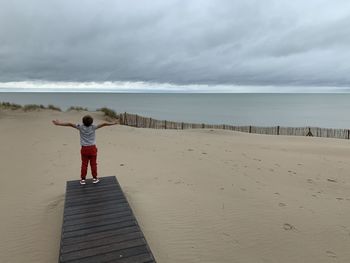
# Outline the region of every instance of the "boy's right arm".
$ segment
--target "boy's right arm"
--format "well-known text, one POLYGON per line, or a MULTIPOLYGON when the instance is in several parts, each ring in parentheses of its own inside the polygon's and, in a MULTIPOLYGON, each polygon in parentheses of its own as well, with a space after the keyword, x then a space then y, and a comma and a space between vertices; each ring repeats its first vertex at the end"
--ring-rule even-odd
POLYGON ((54 120, 52 121, 53 123, 54 124, 58 126, 64 126, 68 127, 77 128, 75 124, 67 122, 61 122, 58 120, 54 120))

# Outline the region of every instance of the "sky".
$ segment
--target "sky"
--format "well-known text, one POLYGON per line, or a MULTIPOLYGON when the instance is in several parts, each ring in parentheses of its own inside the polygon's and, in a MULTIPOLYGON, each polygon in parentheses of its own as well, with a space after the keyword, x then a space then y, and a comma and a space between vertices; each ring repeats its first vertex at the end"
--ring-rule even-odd
POLYGON ((221 92, 255 92, 350 91, 350 1, 346 0, 168 0, 88 0, 81 1, 63 0, 0 0, 0 91, 32 91, 55 90, 116 91, 221 92))

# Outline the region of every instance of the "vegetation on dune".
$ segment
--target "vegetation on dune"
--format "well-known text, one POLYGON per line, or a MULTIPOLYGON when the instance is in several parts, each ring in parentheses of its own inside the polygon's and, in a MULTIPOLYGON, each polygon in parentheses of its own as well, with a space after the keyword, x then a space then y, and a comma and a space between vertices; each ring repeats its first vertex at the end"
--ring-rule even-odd
MULTIPOLYGON (((62 111, 60 108, 54 105, 50 104, 47 106, 35 104, 27 104, 23 106, 18 104, 7 102, 0 102, 0 109, 5 109, 16 110, 21 109, 25 111, 32 111, 43 110, 47 109, 57 111, 62 111)), ((112 119, 119 119, 118 115, 115 111, 111 109, 106 107, 103 107, 96 110, 99 111, 103 112, 105 117, 112 119)), ((66 111, 88 111, 88 108, 79 106, 72 106, 66 111)))
POLYGON ((43 105, 31 104, 27 104, 23 106, 23 110, 26 111, 33 111, 43 109, 45 109, 45 106, 43 105))
POLYGON ((23 108, 22 107, 22 105, 17 104, 13 103, 5 102, 1 102, 0 104, 0 108, 7 109, 15 110, 23 108))
POLYGON ((80 106, 72 106, 66 111, 74 111, 72 110, 77 111, 88 111, 88 109, 80 106))
POLYGON ((51 104, 50 105, 49 104, 47 108, 55 111, 60 111, 62 110, 58 107, 51 104))
POLYGON ((40 105, 36 104, 27 104, 23 106, 18 104, 7 102, 0 102, 0 108, 5 109, 16 110, 21 109, 25 111, 33 111, 40 110, 49 109, 57 111, 61 111, 62 110, 58 107, 53 105, 48 105, 47 107, 41 104, 40 105))
POLYGON ((114 119, 118 119, 118 117, 117 113, 113 110, 106 107, 102 107, 104 108, 97 109, 97 111, 100 111, 104 113, 106 117, 109 117, 114 119))

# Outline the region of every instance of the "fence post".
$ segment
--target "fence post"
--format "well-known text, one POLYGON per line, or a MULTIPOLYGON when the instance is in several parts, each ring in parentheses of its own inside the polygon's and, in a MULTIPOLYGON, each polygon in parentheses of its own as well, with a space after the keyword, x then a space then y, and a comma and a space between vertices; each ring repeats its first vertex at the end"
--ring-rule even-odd
POLYGON ((251 133, 251 127, 253 126, 249 126, 249 133, 251 133))
POLYGON ((124 116, 124 125, 128 125, 127 118, 127 114, 125 111, 124 116))
POLYGON ((350 135, 350 130, 348 128, 347 135, 347 139, 349 139, 350 135))
POLYGON ((165 119, 165 129, 167 129, 167 121, 165 119))
POLYGON ((281 134, 280 133, 280 126, 277 126, 277 135, 281 134))
POLYGON ((136 127, 138 127, 138 115, 136 113, 136 127))
POLYGON ((181 127, 182 131, 184 128, 184 124, 185 123, 181 122, 181 127))

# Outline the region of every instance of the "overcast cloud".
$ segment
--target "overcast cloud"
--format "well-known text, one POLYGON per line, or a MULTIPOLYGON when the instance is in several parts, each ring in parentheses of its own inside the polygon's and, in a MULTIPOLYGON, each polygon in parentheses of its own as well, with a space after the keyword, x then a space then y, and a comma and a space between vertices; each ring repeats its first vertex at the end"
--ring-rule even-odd
POLYGON ((171 83, 167 87, 194 85, 214 87, 238 85, 243 86, 261 86, 316 87, 350 87, 350 1, 346 0, 157 0, 86 0, 82 1, 62 0, 0 0, 0 82, 21 82, 42 81, 51 83, 64 82, 103 83, 107 82, 130 83, 171 83))

